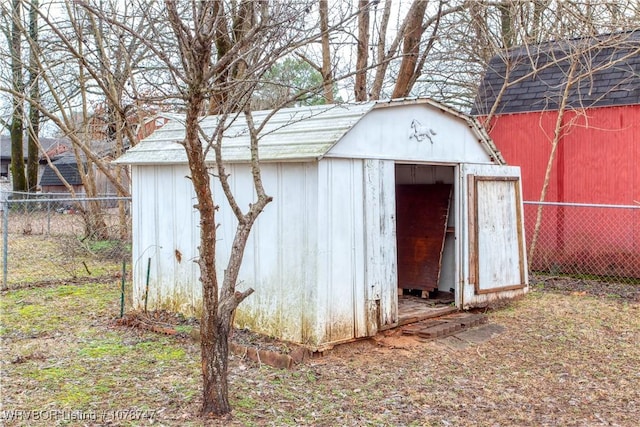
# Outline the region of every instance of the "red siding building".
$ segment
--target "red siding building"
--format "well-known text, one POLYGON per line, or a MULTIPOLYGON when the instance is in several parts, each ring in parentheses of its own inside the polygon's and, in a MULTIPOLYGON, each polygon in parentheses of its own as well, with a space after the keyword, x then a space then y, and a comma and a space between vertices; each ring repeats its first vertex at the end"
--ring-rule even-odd
MULTIPOLYGON (((545 44, 525 49, 517 48, 492 60, 482 83, 473 113, 486 119, 493 107, 495 112, 487 124, 489 132, 508 164, 520 166, 522 171, 523 197, 525 201, 539 201, 552 148, 562 98, 569 83, 557 146, 553 161, 545 202, 567 203, 572 205, 543 205, 541 228, 535 251, 530 261, 533 270, 572 271, 590 274, 640 277, 640 208, 576 206, 573 204, 640 206, 640 31, 545 44)), ((525 224, 529 245, 532 238, 539 204, 528 204, 525 208, 525 224)))

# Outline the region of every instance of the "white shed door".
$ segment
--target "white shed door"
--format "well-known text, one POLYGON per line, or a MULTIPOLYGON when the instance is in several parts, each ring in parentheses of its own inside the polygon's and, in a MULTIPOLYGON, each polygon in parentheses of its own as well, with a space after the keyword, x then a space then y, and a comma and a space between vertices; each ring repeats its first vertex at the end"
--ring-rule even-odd
POLYGON ((463 165, 463 172, 468 194, 467 212, 468 238, 469 279, 465 287, 463 301, 464 307, 489 302, 498 293, 504 293, 504 297, 514 296, 514 292, 526 287, 527 277, 527 269, 523 224, 523 212, 521 194, 520 171, 518 167, 490 165, 463 165))

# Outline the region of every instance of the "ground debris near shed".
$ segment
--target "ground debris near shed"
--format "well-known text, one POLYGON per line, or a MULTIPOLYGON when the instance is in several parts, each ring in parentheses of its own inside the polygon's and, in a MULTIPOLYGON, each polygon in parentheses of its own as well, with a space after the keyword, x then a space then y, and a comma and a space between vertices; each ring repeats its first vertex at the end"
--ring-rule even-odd
POLYGON ((560 292, 565 294, 582 295, 591 295, 601 297, 605 297, 622 301, 629 301, 640 302, 640 283, 633 284, 614 282, 610 282, 589 278, 580 278, 565 276, 553 276, 534 274, 530 274, 530 280, 531 286, 539 290, 547 292, 560 292))
MULTIPOLYGON (((229 349, 232 353, 242 358, 246 358, 254 362, 280 368, 290 368, 312 357, 312 353, 303 347, 244 329, 235 329, 231 332, 229 349)), ((162 310, 155 310, 149 312, 131 311, 115 321, 116 325, 140 329, 179 338, 190 338, 196 341, 200 341, 200 331, 198 319, 192 318, 186 318, 180 314, 162 310)))
POLYGON ((405 335, 414 335, 426 339, 433 339, 448 336, 487 322, 487 316, 481 313, 461 312, 432 319, 428 319, 408 325, 402 327, 402 333, 405 335))

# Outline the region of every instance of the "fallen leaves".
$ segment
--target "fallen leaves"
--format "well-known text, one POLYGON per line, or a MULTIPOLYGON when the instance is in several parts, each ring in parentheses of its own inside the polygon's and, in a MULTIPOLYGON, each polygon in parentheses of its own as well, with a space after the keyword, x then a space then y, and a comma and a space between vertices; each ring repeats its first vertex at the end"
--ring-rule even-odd
MULTIPOLYGON (((276 369, 232 355, 229 375, 233 418, 229 420, 206 420, 206 425, 452 425, 609 425, 634 426, 640 415, 640 318, 634 292, 626 292, 632 299, 593 296, 598 287, 571 289, 556 282, 554 290, 535 290, 521 300, 486 313, 490 324, 502 325, 507 330, 488 341, 455 351, 436 342, 395 341, 392 334, 333 348, 323 357, 310 359, 290 370, 276 369)), ((168 426, 203 425, 199 416, 201 385, 199 346, 191 340, 133 328, 114 327, 113 320, 119 312, 119 287, 112 284, 78 283, 3 292, 0 309, 2 354, 3 409, 43 409, 94 410, 141 408, 154 410, 154 423, 168 426)), ((262 339, 243 330, 234 336, 241 341, 276 349, 287 347, 275 340, 262 339)), ((153 324, 190 326, 194 324, 166 313, 158 313, 153 324)))

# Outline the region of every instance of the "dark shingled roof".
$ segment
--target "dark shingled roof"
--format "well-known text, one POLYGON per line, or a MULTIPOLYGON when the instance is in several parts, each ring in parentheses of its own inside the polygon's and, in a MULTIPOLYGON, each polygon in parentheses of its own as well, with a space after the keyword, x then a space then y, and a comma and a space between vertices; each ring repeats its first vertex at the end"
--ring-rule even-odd
MULTIPOLYGON (((82 181, 78 169, 75 157, 70 154, 68 155, 64 155, 52 163, 53 163, 61 174, 70 185, 82 185, 82 181)), ((40 179, 40 186, 62 186, 64 185, 52 168, 47 164, 44 168, 43 173, 40 179)))
POLYGON ((573 83, 568 96, 567 108, 580 108, 640 104, 640 30, 606 35, 596 37, 544 43, 539 45, 515 48, 506 55, 498 55, 491 59, 473 108, 470 114, 476 115, 487 114, 496 100, 502 87, 509 69, 508 81, 512 82, 503 93, 495 114, 550 110, 558 110, 571 65, 571 57, 575 57, 577 61, 574 77, 581 76, 573 83))

